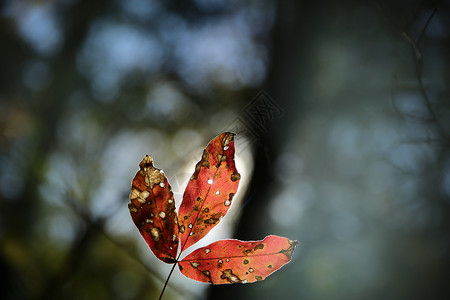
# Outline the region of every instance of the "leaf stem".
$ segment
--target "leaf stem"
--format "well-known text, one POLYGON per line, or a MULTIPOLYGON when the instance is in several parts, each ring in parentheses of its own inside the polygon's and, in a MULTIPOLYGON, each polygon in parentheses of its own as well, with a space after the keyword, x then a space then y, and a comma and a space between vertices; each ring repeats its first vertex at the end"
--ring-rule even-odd
POLYGON ((166 287, 168 284, 170 278, 174 270, 177 263, 178 262, 174 263, 170 272, 166 280, 163 288, 160 295, 159 300, 161 300, 165 291, 166 287))

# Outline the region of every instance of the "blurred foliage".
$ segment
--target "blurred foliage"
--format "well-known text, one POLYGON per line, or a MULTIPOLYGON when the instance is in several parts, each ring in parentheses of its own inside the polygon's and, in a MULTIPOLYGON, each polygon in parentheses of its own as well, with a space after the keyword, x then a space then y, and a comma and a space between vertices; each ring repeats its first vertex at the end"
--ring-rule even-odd
POLYGON ((323 2, 254 0, 244 1, 203 0, 187 1, 89 0, 41 1, 10 0, 0 3, 0 262, 2 299, 153 299, 159 296, 168 268, 154 258, 130 220, 126 206, 131 180, 143 155, 152 154, 158 166, 174 176, 198 158, 195 151, 222 130, 237 127, 245 131, 253 145, 241 151, 254 151, 255 170, 236 225, 235 238, 258 239, 272 233, 301 241, 291 263, 264 282, 250 285, 212 286, 196 284, 186 278, 173 278, 164 299, 312 299, 449 298, 450 242, 450 158, 449 135, 450 5, 449 1, 323 2), (268 107, 257 107, 254 97, 263 88, 285 114, 276 117, 268 107), (248 114, 248 108, 260 108, 261 126, 248 114))

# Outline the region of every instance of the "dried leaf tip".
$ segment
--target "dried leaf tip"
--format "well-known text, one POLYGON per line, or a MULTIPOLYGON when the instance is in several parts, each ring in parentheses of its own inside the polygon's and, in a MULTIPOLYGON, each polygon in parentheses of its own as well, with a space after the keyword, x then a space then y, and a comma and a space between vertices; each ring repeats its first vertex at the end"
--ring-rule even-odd
POLYGON ((162 189, 163 188, 165 187, 165 176, 163 171, 154 167, 153 164, 153 159, 150 155, 146 155, 139 164, 140 169, 139 174, 144 178, 146 186, 152 189, 156 185, 160 185, 162 189))
POLYGON ((140 169, 148 168, 149 167, 153 166, 153 160, 152 156, 148 155, 146 155, 139 164, 140 169))
POLYGON ((226 132, 225 131, 224 136, 221 142, 223 147, 224 147, 224 148, 229 146, 229 145, 234 139, 235 134, 231 132, 226 132))
POLYGON ((296 247, 299 243, 297 240, 288 240, 288 242, 290 246, 288 249, 282 250, 279 252, 285 254, 287 256, 288 260, 291 260, 293 253, 296 247))

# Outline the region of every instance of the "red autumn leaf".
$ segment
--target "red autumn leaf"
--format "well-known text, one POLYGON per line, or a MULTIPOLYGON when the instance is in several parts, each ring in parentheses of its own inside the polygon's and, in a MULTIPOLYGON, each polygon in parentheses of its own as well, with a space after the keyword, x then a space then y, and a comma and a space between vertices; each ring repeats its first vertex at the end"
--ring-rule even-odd
POLYGON ((260 241, 221 240, 196 250, 179 262, 180 256, 184 249, 194 244, 208 233, 227 213, 239 185, 240 175, 236 169, 234 159, 234 133, 225 132, 212 140, 203 152, 202 159, 196 164, 195 171, 190 180, 185 191, 178 218, 175 209, 174 201, 170 186, 163 172, 153 166, 152 156, 146 155, 139 165, 140 169, 134 177, 128 206, 133 220, 145 240, 157 257, 164 262, 174 264, 160 295, 161 299, 173 270, 177 264, 184 275, 194 280, 216 284, 235 283, 248 283, 262 280, 290 261, 294 250, 299 242, 276 236, 269 236, 260 241), (177 257, 178 235, 181 246, 177 257))
POLYGON ((207 234, 223 217, 227 212, 238 187, 240 176, 236 169, 234 159, 235 150, 234 143, 234 134, 229 132, 225 132, 211 140, 203 152, 202 159, 195 165, 195 171, 190 179, 183 196, 183 200, 179 210, 179 227, 181 250, 182 251, 195 243, 207 234))
POLYGON ((130 197, 131 203, 128 204, 131 216, 134 222, 144 239, 158 258, 164 262, 169 263, 175 263, 178 246, 178 230, 174 199, 170 186, 162 170, 157 169, 153 165, 152 157, 148 155, 139 163, 140 169, 133 179, 130 197))
POLYGON ((298 242, 282 237, 271 235, 260 241, 251 241, 247 242, 236 240, 223 240, 215 242, 205 247, 200 248, 191 253, 178 263, 180 271, 186 276, 194 280, 216 284, 241 283, 249 283, 263 280, 268 276, 290 261, 294 250, 298 242))

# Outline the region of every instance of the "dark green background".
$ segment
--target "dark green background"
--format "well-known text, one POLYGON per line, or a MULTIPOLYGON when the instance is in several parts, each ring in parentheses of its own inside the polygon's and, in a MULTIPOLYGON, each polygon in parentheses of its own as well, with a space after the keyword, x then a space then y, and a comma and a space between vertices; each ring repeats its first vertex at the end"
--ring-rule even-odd
POLYGON ((212 286, 196 283, 175 273, 163 299, 441 299, 449 297, 450 207, 450 130, 449 105, 450 1, 441 1, 217 1, 207 0, 187 1, 43 1, 3 1, 0 10, 0 268, 2 275, 0 290, 1 299, 157 299, 170 268, 155 259, 129 218, 127 204, 131 180, 144 154, 152 154, 158 167, 165 170, 179 203, 183 187, 177 185, 187 176, 207 142, 226 128, 238 130, 238 168, 247 169, 249 183, 241 186, 241 203, 235 203, 233 229, 228 236, 251 241, 273 233, 300 241, 292 262, 263 282, 248 285, 212 286), (279 109, 277 114, 254 97, 263 89, 279 109), (260 114, 256 124, 247 113, 257 108, 260 114))

